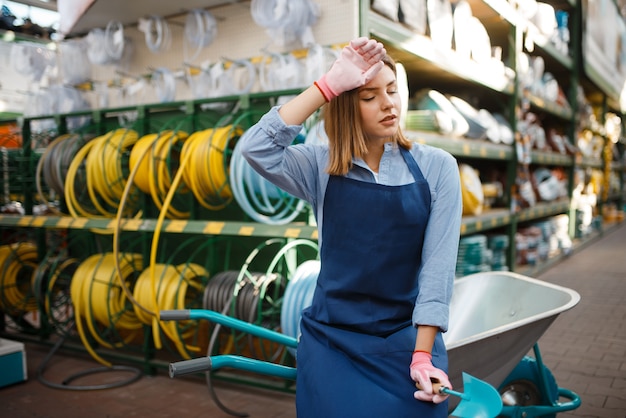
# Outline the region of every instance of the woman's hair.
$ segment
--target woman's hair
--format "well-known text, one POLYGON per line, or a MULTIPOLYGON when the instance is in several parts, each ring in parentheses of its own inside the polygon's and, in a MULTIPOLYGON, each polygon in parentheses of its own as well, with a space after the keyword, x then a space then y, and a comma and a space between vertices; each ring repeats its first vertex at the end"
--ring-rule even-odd
MULTIPOLYGON (((352 166, 352 157, 358 157, 363 158, 367 151, 366 140, 362 126, 359 103, 359 89, 354 89, 341 94, 329 102, 324 108, 324 122, 325 130, 329 140, 329 163, 326 171, 332 175, 345 175, 352 166)), ((411 149, 411 142, 403 135, 402 130, 398 129, 391 139, 406 149, 411 149)), ((397 75, 395 61, 386 54, 381 61, 397 75)))

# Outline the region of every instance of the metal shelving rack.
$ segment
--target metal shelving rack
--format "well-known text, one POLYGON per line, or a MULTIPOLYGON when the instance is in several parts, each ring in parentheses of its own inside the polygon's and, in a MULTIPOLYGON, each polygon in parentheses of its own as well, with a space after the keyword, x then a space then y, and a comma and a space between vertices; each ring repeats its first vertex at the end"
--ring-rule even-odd
MULTIPOLYGON (((429 83, 437 80, 454 88, 476 90, 498 105, 511 116, 510 121, 515 129, 515 115, 523 98, 531 107, 563 122, 571 139, 577 134, 576 87, 586 78, 598 84, 600 92, 608 88, 588 66, 582 67, 581 47, 582 17, 580 0, 557 3, 567 6, 572 13, 571 21, 572 31, 571 56, 566 56, 555 50, 547 40, 535 36, 533 40, 539 52, 553 65, 558 66, 566 77, 569 88, 567 94, 571 110, 520 91, 515 79, 487 76, 478 64, 440 53, 426 36, 417 35, 404 26, 388 20, 369 9, 369 2, 360 2, 359 18, 361 34, 373 36, 383 41, 393 55, 405 65, 410 79, 412 74, 426 74, 429 83)), ((33 214, 35 189, 33 175, 38 156, 31 146, 30 122, 40 119, 55 118, 61 134, 67 132, 65 121, 71 117, 90 116, 94 130, 103 133, 108 129, 107 121, 120 113, 130 111, 137 112, 140 133, 148 132, 153 116, 170 113, 188 116, 193 120, 202 116, 202 105, 214 102, 237 102, 244 108, 268 109, 275 97, 297 93, 297 91, 282 91, 220 98, 138 106, 26 118, 23 124, 24 141, 20 163, 19 187, 26 212, 26 216, 0 215, 0 229, 15 229, 69 231, 114 230, 114 220, 64 216, 39 216, 33 214)), ((165 220, 162 230, 169 240, 186 234, 239 239, 259 239, 272 238, 317 240, 317 228, 305 221, 284 225, 268 225, 247 221, 238 214, 236 218, 210 219, 199 217, 187 220, 165 220)), ((460 236, 503 230, 513 243, 518 224, 564 214, 574 217, 569 198, 514 211, 507 207, 491 209, 480 215, 463 217, 460 236)), ((472 140, 447 138, 429 133, 409 131, 408 135, 412 140, 443 148, 459 159, 478 160, 503 167, 510 185, 514 180, 518 163, 515 147, 472 140)), ((492 26, 487 28, 501 38, 506 45, 509 67, 515 68, 517 60, 516 56, 523 48, 523 38, 530 28, 507 1, 501 0, 470 0, 475 15, 492 26)), ((531 155, 532 164, 565 167, 570 175, 571 186, 573 170, 577 167, 604 168, 604 162, 554 153, 533 151, 531 155)), ((157 227, 156 219, 148 217, 140 219, 124 219, 120 229, 127 233, 154 233, 157 227)), ((515 270, 515 250, 513 246, 509 252, 509 269, 515 270)), ((506 203, 511 203, 511 190, 507 190, 506 203)), ((148 356, 140 360, 152 365, 152 359, 148 356)), ((613 168, 624 173, 623 165, 613 168)))

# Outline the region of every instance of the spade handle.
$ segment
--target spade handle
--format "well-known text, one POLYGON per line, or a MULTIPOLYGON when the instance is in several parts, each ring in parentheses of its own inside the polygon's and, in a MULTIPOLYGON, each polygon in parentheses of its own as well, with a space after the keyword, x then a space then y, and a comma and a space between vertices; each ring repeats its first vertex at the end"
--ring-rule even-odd
MULTIPOLYGON (((470 399, 466 394, 452 390, 442 384, 438 380, 430 379, 433 387, 433 393, 437 393, 449 395, 453 395, 459 397, 463 399, 470 399)), ((422 390, 421 386, 417 381, 415 384, 418 389, 422 390)))

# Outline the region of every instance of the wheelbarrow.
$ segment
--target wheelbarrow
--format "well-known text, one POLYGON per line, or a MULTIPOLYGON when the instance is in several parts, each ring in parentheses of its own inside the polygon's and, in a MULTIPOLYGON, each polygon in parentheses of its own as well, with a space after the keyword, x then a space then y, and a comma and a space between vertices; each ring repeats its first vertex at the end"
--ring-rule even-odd
MULTIPOLYGON (((553 377, 543 363, 537 341, 559 314, 575 306, 580 299, 578 292, 511 272, 489 272, 476 274, 455 280, 453 297, 451 302, 449 331, 444 335, 449 357, 449 376, 453 387, 464 390, 444 392, 450 394, 450 412, 452 416, 472 418, 501 416, 524 417, 553 416, 557 413, 577 408, 580 404, 580 397, 572 391, 557 387, 553 377), (527 356, 532 348, 535 357, 527 356), (493 393, 498 394, 498 400, 493 399, 493 393), (569 402, 561 402, 561 398, 567 398, 569 402)), ((295 380, 296 368, 233 355, 216 355, 171 363, 169 369, 170 377, 219 369, 226 367, 295 380)), ((281 344, 292 350, 297 349, 297 338, 258 326, 208 310, 193 309, 189 310, 160 311, 161 320, 207 320, 281 344)))
MULTIPOLYGON (((560 314, 574 307, 580 301, 580 295, 574 290, 511 272, 484 272, 466 276, 455 280, 450 309, 449 331, 443 335, 449 357, 449 377, 453 387, 462 387, 462 373, 469 373, 476 376, 497 388, 502 396, 503 406, 501 416, 518 417, 547 417, 578 408, 581 403, 580 397, 570 390, 558 387, 551 372, 544 364, 537 341, 560 314), (532 350, 533 356, 528 355, 532 350)), ((455 400, 451 398, 451 406, 455 400)))

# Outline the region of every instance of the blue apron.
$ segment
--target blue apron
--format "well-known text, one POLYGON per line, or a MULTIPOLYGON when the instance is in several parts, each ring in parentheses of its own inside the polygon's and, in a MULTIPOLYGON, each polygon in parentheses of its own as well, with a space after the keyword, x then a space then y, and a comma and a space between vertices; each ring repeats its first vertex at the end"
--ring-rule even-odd
MULTIPOLYGON (((311 306, 302 312, 301 335, 297 351, 296 405, 298 418, 447 417, 447 402, 438 405, 413 399, 415 385, 408 373, 417 332, 410 322, 417 294, 417 283, 424 237, 431 203, 429 186, 415 160, 407 150, 399 148, 415 180, 413 184, 389 186, 359 181, 341 176, 331 176, 325 194, 321 268, 311 306)), ((433 348, 433 364, 447 372, 447 354, 440 332, 433 348)))

